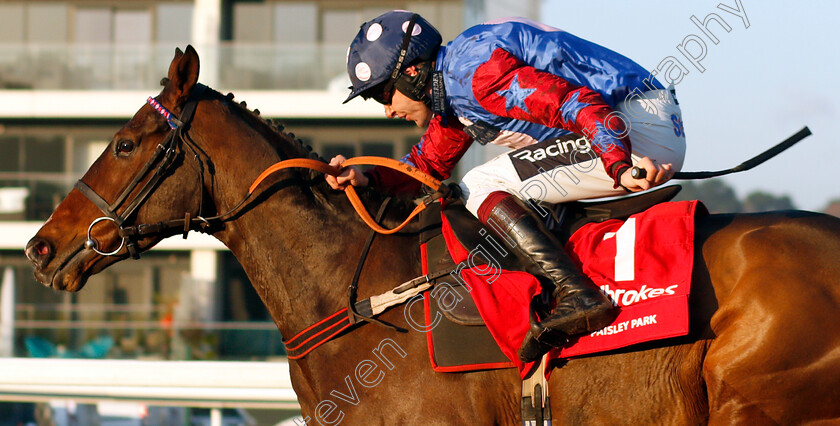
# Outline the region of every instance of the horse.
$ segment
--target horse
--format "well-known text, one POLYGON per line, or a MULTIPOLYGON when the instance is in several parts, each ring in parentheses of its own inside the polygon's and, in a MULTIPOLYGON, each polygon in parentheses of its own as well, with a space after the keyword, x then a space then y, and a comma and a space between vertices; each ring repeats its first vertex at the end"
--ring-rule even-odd
MULTIPOLYGON (((264 181, 257 197, 246 199, 248 186, 265 168, 283 159, 312 157, 312 153, 290 133, 275 128, 246 107, 213 90, 198 91, 199 56, 190 45, 183 52, 177 48, 161 93, 127 122, 25 248, 38 281, 56 290, 80 291, 92 274, 147 250, 166 237, 201 228, 226 245, 238 259, 283 336, 291 336, 347 306, 347 285, 351 280, 369 231, 340 192, 329 189, 320 173, 296 168, 281 170, 264 181), (179 117, 185 124, 174 138, 168 124, 179 117), (171 112, 169 120, 157 111, 171 112)), ((789 211, 754 214, 726 214, 697 217, 689 335, 569 360, 550 374, 550 408, 557 424, 790 424, 840 419, 840 251, 840 219, 811 212, 789 211)), ((291 378, 305 420, 315 424, 356 424, 505 425, 520 424, 520 377, 513 368, 461 373, 436 373, 430 368, 424 332, 400 332, 368 323, 343 334, 290 363, 291 378)), ((358 280, 360 297, 379 294, 421 275, 417 234, 410 228, 374 239, 358 280)), ((414 204, 402 200, 389 209, 381 223, 397 223, 414 204)), ((389 309, 377 317, 383 321, 408 330, 407 319, 402 309, 389 309)), ((360 196, 372 212, 385 198, 370 188, 360 196)))

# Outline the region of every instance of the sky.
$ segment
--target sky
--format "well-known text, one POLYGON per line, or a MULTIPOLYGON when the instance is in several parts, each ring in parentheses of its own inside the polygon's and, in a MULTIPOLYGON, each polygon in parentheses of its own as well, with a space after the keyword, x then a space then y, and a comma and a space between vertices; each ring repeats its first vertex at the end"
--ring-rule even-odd
MULTIPOLYGON (((654 69, 669 56, 678 59, 688 71, 675 86, 682 111, 687 140, 687 153, 683 171, 717 170, 733 167, 778 143, 807 125, 814 134, 785 152, 751 170, 722 178, 742 198, 753 190, 790 196, 798 209, 821 210, 832 200, 840 198, 840 142, 834 132, 840 122, 840 60, 837 55, 840 50, 840 0, 811 0, 804 2, 773 0, 700 0, 679 2, 662 0, 627 1, 613 0, 584 1, 576 0, 544 0, 541 21, 624 54, 649 70, 654 69), (731 27, 730 33, 714 22, 709 22, 708 29, 719 41, 715 45, 691 19, 693 15, 702 23, 710 13, 715 13, 731 27), (677 46, 684 44, 687 54, 701 57, 701 42, 706 46, 705 56, 695 62, 703 71, 691 63, 677 46), (742 18, 726 11, 727 7, 740 15, 746 15, 749 27, 742 18)), ((660 73, 659 80, 667 85, 660 73)))

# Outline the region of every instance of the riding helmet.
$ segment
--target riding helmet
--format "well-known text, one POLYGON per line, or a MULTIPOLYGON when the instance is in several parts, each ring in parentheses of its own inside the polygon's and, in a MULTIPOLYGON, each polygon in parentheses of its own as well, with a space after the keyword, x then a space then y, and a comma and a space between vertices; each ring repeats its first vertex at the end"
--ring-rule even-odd
POLYGON ((398 63, 403 68, 419 60, 427 60, 433 58, 442 42, 442 38, 439 32, 423 18, 409 11, 396 10, 385 13, 363 24, 349 47, 347 57, 347 69, 352 84, 350 94, 345 103, 366 91, 390 80, 398 63), (405 58, 400 59, 404 39, 412 18, 416 19, 405 52, 405 58))

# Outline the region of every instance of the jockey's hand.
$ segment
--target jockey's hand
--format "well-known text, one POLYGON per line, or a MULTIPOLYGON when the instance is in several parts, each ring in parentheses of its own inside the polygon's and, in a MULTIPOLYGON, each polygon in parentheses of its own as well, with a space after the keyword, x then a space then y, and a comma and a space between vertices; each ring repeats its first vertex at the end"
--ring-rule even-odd
POLYGON ((658 163, 647 157, 642 157, 634 166, 646 170, 646 177, 639 179, 634 179, 631 175, 629 168, 624 171, 620 177, 620 184, 631 192, 637 192, 649 189, 667 181, 674 176, 674 171, 671 163, 663 164, 658 163))
MULTIPOLYGON (((363 174, 360 168, 356 166, 348 166, 350 167, 343 168, 340 174, 336 176, 326 175, 325 178, 327 182, 333 189, 344 190, 348 185, 357 186, 367 186, 369 182, 368 177, 363 174)), ((348 159, 341 155, 337 155, 331 159, 329 164, 334 167, 342 168, 342 164, 348 159)))

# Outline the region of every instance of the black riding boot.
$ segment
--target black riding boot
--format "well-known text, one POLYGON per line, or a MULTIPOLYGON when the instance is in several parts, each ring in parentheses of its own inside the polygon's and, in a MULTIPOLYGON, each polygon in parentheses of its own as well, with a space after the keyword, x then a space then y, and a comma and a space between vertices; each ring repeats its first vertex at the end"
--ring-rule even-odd
POLYGON ((557 304, 548 316, 537 322, 531 307, 531 327, 523 342, 518 354, 522 361, 529 362, 537 360, 550 349, 564 345, 570 336, 594 332, 604 327, 614 320, 617 313, 608 297, 584 275, 566 254, 562 243, 547 230, 543 221, 517 197, 511 195, 504 198, 493 207, 486 219, 487 224, 498 233, 504 231, 503 237, 514 243, 513 252, 526 261, 528 273, 546 278, 554 283, 553 296, 557 304))

